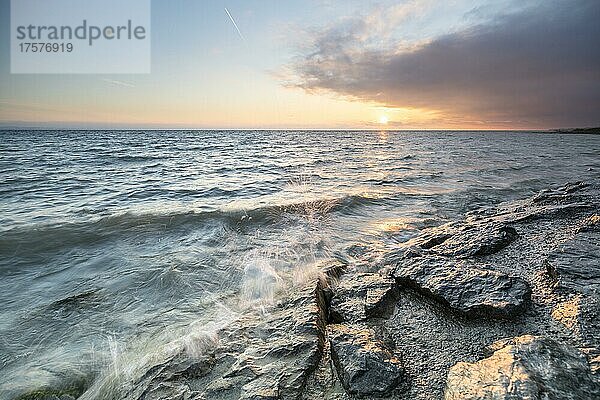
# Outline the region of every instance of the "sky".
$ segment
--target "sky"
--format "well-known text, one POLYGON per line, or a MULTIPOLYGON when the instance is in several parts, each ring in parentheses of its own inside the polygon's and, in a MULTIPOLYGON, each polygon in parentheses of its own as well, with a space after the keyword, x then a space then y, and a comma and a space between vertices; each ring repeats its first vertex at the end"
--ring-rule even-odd
POLYGON ((57 128, 282 129, 541 129, 600 126, 600 0, 495 0, 446 0, 362 1, 354 0, 231 0, 227 1, 153 0, 151 28, 152 48, 151 74, 34 75, 10 73, 10 0, 0 0, 0 126, 33 126, 57 128))

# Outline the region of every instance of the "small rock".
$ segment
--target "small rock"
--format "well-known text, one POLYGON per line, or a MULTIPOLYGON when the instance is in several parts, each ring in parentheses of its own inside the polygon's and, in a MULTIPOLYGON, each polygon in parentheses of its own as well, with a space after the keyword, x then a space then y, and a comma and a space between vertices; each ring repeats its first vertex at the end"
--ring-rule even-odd
POLYGON ((454 309, 469 314, 480 314, 504 317, 513 317, 522 311, 530 298, 531 290, 524 280, 495 271, 469 267, 460 261, 452 262, 444 258, 437 258, 429 257, 404 263, 396 268, 394 275, 398 282, 410 285, 449 305, 454 309))
POLYGON ((549 399, 578 400, 600 398, 600 387, 594 379, 584 356, 574 348, 545 338, 530 336, 523 336, 497 342, 490 349, 495 351, 490 357, 474 363, 459 362, 449 370, 444 400, 478 400, 482 399, 507 400, 520 399, 543 400, 549 399))
POLYGON ((329 325, 328 330, 328 335, 331 346, 332 358, 336 367, 340 381, 348 394, 359 397, 374 396, 388 396, 403 382, 404 370, 400 360, 380 341, 376 339, 373 330, 356 328, 343 325, 329 325))

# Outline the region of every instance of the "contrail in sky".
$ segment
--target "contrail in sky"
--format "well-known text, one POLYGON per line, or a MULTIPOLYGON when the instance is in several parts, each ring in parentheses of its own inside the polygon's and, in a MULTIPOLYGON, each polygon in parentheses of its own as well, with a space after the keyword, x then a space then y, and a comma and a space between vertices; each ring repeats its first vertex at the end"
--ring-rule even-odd
POLYGON ((243 41, 245 41, 245 39, 240 30, 237 24, 227 8, 225 8, 225 10, 229 18, 233 24, 238 34, 243 41))

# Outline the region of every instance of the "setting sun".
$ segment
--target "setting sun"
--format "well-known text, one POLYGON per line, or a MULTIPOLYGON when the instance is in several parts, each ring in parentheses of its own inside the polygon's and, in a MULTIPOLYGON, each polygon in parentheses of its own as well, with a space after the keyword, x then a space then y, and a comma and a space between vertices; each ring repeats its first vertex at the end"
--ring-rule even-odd
POLYGON ((379 123, 383 125, 386 125, 387 124, 389 120, 388 117, 383 115, 379 117, 379 123))

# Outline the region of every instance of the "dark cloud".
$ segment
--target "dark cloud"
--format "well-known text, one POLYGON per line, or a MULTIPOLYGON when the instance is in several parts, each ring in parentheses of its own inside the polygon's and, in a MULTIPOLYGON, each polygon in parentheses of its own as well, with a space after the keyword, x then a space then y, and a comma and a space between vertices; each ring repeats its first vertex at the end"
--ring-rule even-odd
POLYGON ((288 83, 309 90, 326 90, 364 100, 376 101, 388 106, 436 109, 454 121, 477 119, 492 124, 503 124, 522 127, 600 126, 600 0, 557 1, 551 0, 521 12, 496 17, 492 21, 434 39, 413 49, 394 46, 384 49, 367 45, 363 38, 370 28, 366 22, 357 20, 349 21, 318 33, 314 39, 314 46, 291 65, 293 79, 288 83))

